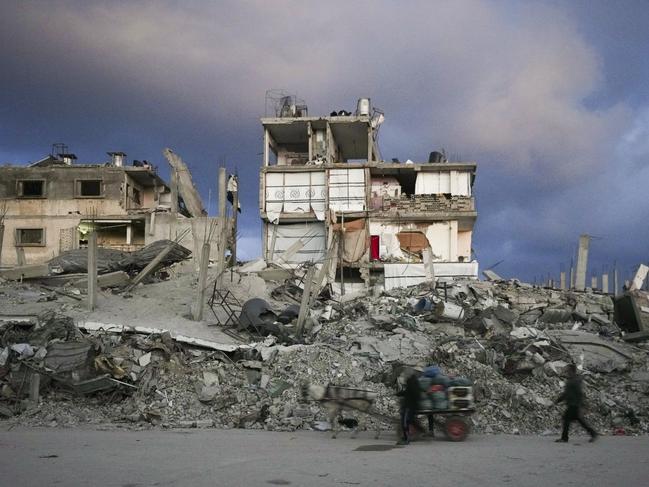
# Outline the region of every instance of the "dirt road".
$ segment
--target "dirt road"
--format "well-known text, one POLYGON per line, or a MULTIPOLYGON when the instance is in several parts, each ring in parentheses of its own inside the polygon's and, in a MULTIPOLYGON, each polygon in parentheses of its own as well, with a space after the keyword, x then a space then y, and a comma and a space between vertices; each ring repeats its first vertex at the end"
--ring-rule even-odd
POLYGON ((343 433, 338 440, 331 440, 327 433, 308 432, 282 433, 247 430, 106 431, 82 429, 15 429, 0 432, 0 484, 18 486, 48 485, 79 486, 83 485, 128 487, 145 486, 258 486, 281 485, 304 486, 462 486, 466 485, 575 486, 645 485, 649 474, 649 440, 645 437, 603 437, 594 444, 589 444, 586 437, 576 437, 567 444, 555 444, 552 437, 490 436, 472 436, 464 443, 451 443, 441 439, 414 443, 405 447, 395 447, 392 437, 374 441, 367 433, 352 440, 343 433))

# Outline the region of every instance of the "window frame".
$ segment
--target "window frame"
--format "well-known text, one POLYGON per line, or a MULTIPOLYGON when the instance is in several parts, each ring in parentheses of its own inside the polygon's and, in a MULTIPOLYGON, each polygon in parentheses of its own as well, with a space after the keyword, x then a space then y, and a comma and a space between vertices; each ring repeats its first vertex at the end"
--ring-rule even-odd
POLYGON ((46 229, 42 227, 21 227, 15 229, 15 233, 14 238, 16 247, 46 247, 46 229), (41 243, 30 243, 22 242, 21 236, 21 232, 26 230, 39 230, 41 233, 41 243))
POLYGON ((16 179, 16 190, 17 198, 24 199, 43 199, 47 197, 46 192, 46 179, 31 179, 28 178, 24 179, 16 179), (41 195, 24 195, 24 182, 40 182, 42 185, 42 191, 41 195))
POLYGON ((102 178, 87 178, 83 179, 75 179, 74 194, 75 198, 90 199, 96 199, 105 197, 104 192, 104 182, 102 178), (99 195, 82 195, 81 192, 82 184, 85 182, 99 182, 99 195))

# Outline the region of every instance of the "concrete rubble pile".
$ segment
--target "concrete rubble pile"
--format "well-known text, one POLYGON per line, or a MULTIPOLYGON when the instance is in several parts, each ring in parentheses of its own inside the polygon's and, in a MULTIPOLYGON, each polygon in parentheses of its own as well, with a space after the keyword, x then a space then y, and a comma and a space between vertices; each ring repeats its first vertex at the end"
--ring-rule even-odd
MULTIPOLYGON (((235 344, 184 341, 170 333, 103 330, 73 324, 66 316, 49 314, 33 322, 0 322, 0 413, 11 424, 70 425, 81 423, 121 424, 130 427, 197 427, 254 428, 274 430, 326 429, 326 411, 317 403, 302 403, 300 390, 304 383, 336 384, 379 392, 375 410, 386 416, 398 418, 395 384, 404 367, 420 368, 436 363, 449 375, 465 376, 473 380, 477 410, 471 417, 475 431, 513 433, 557 433, 561 410, 553 402, 562 390, 567 363, 574 362, 582 367, 588 399, 588 417, 603 433, 649 434, 649 347, 646 342, 631 345, 622 341, 614 319, 613 299, 607 295, 549 290, 514 281, 484 282, 472 280, 452 280, 391 291, 377 296, 365 295, 315 300, 303 339, 292 335, 297 314, 294 300, 268 299, 261 308, 269 316, 285 316, 259 334, 240 326, 237 332, 243 340, 235 344), (31 376, 40 373, 40 397, 30 394, 31 376), (293 313, 281 313, 292 304, 293 313)), ((394 429, 394 424, 372 417, 364 424, 371 430, 378 420, 384 429, 394 429)))

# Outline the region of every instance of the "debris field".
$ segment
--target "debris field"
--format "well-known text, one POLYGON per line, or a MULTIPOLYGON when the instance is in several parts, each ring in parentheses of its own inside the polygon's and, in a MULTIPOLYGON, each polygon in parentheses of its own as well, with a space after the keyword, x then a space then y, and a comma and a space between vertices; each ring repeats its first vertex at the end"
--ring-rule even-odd
MULTIPOLYGON (((562 410, 554 402, 563 388, 567 364, 577 363, 583 376, 587 398, 586 417, 604 434, 645 434, 649 432, 649 346, 646 341, 629 344, 615 321, 614 300, 610 295, 541 288, 513 280, 483 281, 464 279, 442 279, 375 295, 364 293, 334 297, 325 289, 312 301, 303 332, 296 328, 306 267, 291 271, 249 264, 228 270, 225 282, 231 301, 209 301, 204 322, 187 321, 188 303, 171 314, 169 302, 189 302, 195 290, 195 270, 184 252, 177 252, 158 271, 130 290, 118 283, 101 291, 101 307, 116 310, 105 322, 85 311, 79 279, 0 281, 0 418, 8 425, 72 426, 82 424, 132 428, 175 427, 253 428, 270 430, 329 429, 326 411, 317 403, 303 402, 300 391, 303 383, 334 384, 378 392, 375 408, 381 416, 371 417, 364 423, 369 431, 378 425, 387 432, 396 428, 385 417, 398 418, 397 383, 404 369, 437 365, 449 376, 464 376, 473 381, 476 409, 470 420, 474 431, 488 433, 557 434, 562 410), (160 308, 145 322, 138 321, 136 310, 148 302, 147 309, 160 308), (228 321, 223 319, 224 310, 231 310, 228 321), (187 322, 198 332, 187 332, 187 322)), ((133 269, 133 258, 106 256, 106 272, 136 272, 146 265, 146 259, 133 269)), ((70 272, 81 272, 72 256, 62 256, 56 261, 70 272)))

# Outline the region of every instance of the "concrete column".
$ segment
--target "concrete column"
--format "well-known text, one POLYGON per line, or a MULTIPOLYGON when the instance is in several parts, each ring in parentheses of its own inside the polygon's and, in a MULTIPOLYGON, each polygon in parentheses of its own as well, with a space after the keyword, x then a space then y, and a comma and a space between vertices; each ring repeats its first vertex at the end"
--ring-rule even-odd
POLYGON ((87 286, 88 300, 88 310, 92 311, 96 308, 97 290, 97 234, 95 230, 92 230, 88 236, 88 263, 87 276, 88 282, 87 286))
POLYGON ((560 274, 560 289, 562 290, 566 290, 566 273, 565 271, 561 271, 560 274))
POLYGON ((197 292, 192 309, 192 319, 195 321, 201 321, 203 317, 203 307, 205 300, 206 285, 210 251, 210 244, 206 242, 202 246, 200 263, 198 284, 197 287, 197 292))
POLYGON ((302 338, 304 326, 308 312, 311 294, 311 290, 313 282, 315 271, 316 270, 313 264, 308 270, 305 277, 302 297, 296 327, 296 335, 298 339, 302 338))
POLYGON ((3 241, 4 233, 4 224, 0 224, 0 267, 2 264, 2 253, 3 245, 4 239, 3 241))
POLYGON ((571 265, 570 272, 570 278, 569 289, 573 289, 575 285, 575 282, 574 269, 571 265))
POLYGON ((179 209, 178 202, 178 174, 175 168, 171 168, 171 183, 170 187, 171 199, 171 213, 178 213, 179 209))
POLYGON ((218 195, 219 193, 218 208, 219 213, 218 228, 219 235, 218 242, 218 259, 216 267, 217 271, 217 288, 221 290, 222 279, 222 275, 225 268, 225 248, 227 244, 227 238, 228 236, 226 230, 227 223, 226 212, 226 198, 227 194, 226 183, 226 170, 223 166, 219 168, 218 185, 218 195))
POLYGON ((233 220, 232 231, 231 260, 231 264, 233 267, 237 265, 237 243, 238 221, 238 211, 239 203, 238 190, 237 186, 237 191, 233 192, 233 220))
POLYGON ((636 272, 632 281, 631 280, 631 285, 630 290, 640 290, 643 288, 644 282, 646 278, 649 273, 649 267, 641 263, 636 272))
POLYGON ((37 403, 39 399, 39 395, 41 378, 41 374, 33 371, 30 375, 29 394, 29 398, 32 402, 37 403))
POLYGON ((598 288, 598 280, 597 276, 592 276, 591 279, 591 289, 595 290, 596 289, 598 288))
POLYGON ((308 150, 308 160, 311 161, 313 160, 313 156, 314 140, 313 130, 311 122, 307 122, 307 128, 308 150))
POLYGON ((150 215, 149 233, 148 231, 149 236, 153 236, 155 235, 156 217, 156 213, 154 210, 150 215))
POLYGON ((267 128, 264 131, 264 139, 263 160, 263 166, 268 166, 270 157, 269 158, 270 147, 269 149, 270 142, 269 137, 270 139, 270 135, 267 128))
POLYGON ((586 278, 590 237, 589 235, 581 235, 580 237, 579 244, 575 282, 575 288, 578 290, 584 290, 586 286, 586 278))
POLYGON ((608 281, 609 277, 608 273, 604 273, 601 277, 601 283, 602 292, 606 294, 610 293, 609 292, 609 283, 608 281))
POLYGON ((613 294, 616 295, 618 294, 619 290, 618 270, 617 267, 615 267, 614 272, 614 285, 613 294))
POLYGON ((131 245, 132 243, 132 224, 130 223, 128 223, 126 227, 126 243, 127 245, 131 245))

